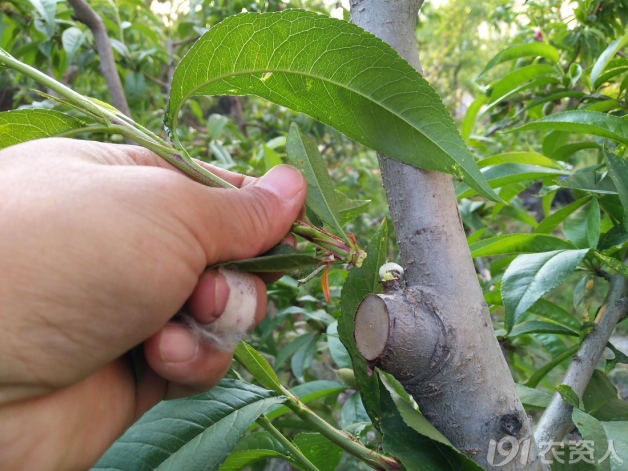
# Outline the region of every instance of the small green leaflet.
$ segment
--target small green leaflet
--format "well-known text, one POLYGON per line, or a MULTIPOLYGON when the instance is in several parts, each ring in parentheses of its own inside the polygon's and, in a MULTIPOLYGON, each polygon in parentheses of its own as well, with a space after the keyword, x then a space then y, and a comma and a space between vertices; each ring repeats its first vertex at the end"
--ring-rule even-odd
POLYGON ((85 127, 85 123, 69 115, 52 110, 33 110, 17 110, 4 112, 0 113, 0 150, 4 148, 24 142, 37 139, 62 135, 66 132, 85 127))
POLYGON ((565 403, 575 408, 579 408, 580 404, 580 399, 570 386, 565 384, 556 385, 555 388, 565 403))
POLYGON ((607 265, 624 277, 628 279, 628 268, 625 264, 611 256, 608 256, 598 252, 599 251, 593 251, 594 255, 600 260, 607 265))
POLYGON ((262 386, 268 389, 273 390, 281 394, 282 392, 281 385, 275 373, 270 365, 259 352, 245 342, 241 341, 237 345, 234 354, 244 366, 262 386))
POLYGON ((597 198, 592 198, 591 201, 575 211, 563 221, 562 229, 565 236, 579 248, 592 248, 597 246, 600 236, 600 210, 597 198))
POLYGON ((535 165, 559 169, 564 171, 564 167, 556 161, 538 153, 530 152, 509 152, 494 155, 478 161, 478 165, 480 168, 505 163, 514 163, 535 165))
POLYGON ((286 149, 289 162, 295 167, 301 171, 307 183, 307 194, 305 202, 306 206, 312 211, 324 222, 332 226, 346 242, 347 238, 339 221, 339 209, 333 184, 325 165, 324 161, 314 142, 302 133, 295 122, 291 124, 286 144, 286 149))
POLYGON ((561 208, 552 214, 545 217, 545 219, 535 228, 534 233, 537 234, 549 234, 568 216, 579 208, 591 200, 591 196, 587 196, 573 202, 561 208))
POLYGON ((263 254, 255 258, 228 262, 221 265, 247 272, 278 272, 301 269, 311 267, 318 265, 319 260, 300 251, 288 244, 279 244, 263 254))
POLYGON ((350 199, 345 195, 337 190, 335 191, 336 201, 338 206, 339 212, 340 224, 343 225, 355 218, 366 211, 371 201, 369 200, 354 200, 350 199))
POLYGON ((533 42, 524 44, 514 45, 509 47, 495 55, 487 64, 476 80, 482 77, 491 69, 497 65, 504 62, 525 57, 543 57, 553 63, 557 63, 559 59, 559 53, 554 47, 546 43, 540 42, 533 42))
POLYGON ((366 361, 357 348, 353 337, 354 325, 354 316, 358 305, 367 294, 381 292, 381 287, 379 275, 379 269, 387 260, 388 234, 386 218, 384 219, 371 241, 365 249, 369 255, 361 267, 354 267, 350 270, 342 289, 340 304, 342 314, 338 320, 338 333, 341 340, 350 355, 356 379, 361 393, 364 406, 374 425, 378 427, 381 416, 381 410, 378 379, 376 374, 369 375, 366 361))
POLYGON ((610 139, 621 143, 628 144, 628 121, 617 116, 595 111, 574 110, 550 115, 533 122, 528 123, 510 132, 517 132, 529 130, 553 130, 591 134, 610 139))
MULTIPOLYGON (((273 437, 267 432, 257 432, 244 437, 236 444, 224 463, 220 466, 219 471, 239 471, 249 466, 258 461, 275 458, 291 460, 289 452, 273 437)), ((296 465, 292 461, 291 464, 296 465)))
POLYGON ((611 178, 600 173, 588 172, 580 172, 556 182, 562 187, 567 188, 576 189, 589 192, 603 194, 617 194, 617 191, 611 178))
POLYGON ((517 391, 520 399, 523 405, 527 408, 536 408, 545 409, 550 403, 553 397, 549 394, 520 384, 516 384, 517 391))
POLYGON ((285 400, 274 393, 241 381, 226 379, 209 392, 186 398, 162 402, 149 411, 120 437, 96 464, 92 470, 145 471, 173 469, 184 471, 195 471, 199 469, 206 471, 215 471, 226 458, 230 451, 251 424, 270 406, 281 403, 285 400))
POLYGON ((581 250, 559 250, 541 253, 519 255, 510 265, 503 276, 501 290, 503 300, 505 308, 505 328, 509 333, 519 318, 525 312, 541 297, 564 281, 576 268, 589 251, 589 248, 581 250))
POLYGON ((579 345, 577 344, 562 353, 558 355, 536 371, 530 378, 526 381, 525 386, 532 388, 536 387, 550 371, 567 359, 574 355, 579 349, 579 345))
POLYGON ((513 338, 520 335, 538 333, 548 333, 573 336, 578 337, 579 332, 553 323, 541 321, 528 321, 516 325, 507 337, 513 338))
POLYGON ((198 40, 179 64, 174 75, 165 123, 175 138, 178 114, 185 101, 193 95, 256 95, 275 103, 306 114, 333 127, 347 136, 391 158, 419 167, 460 176, 480 194, 496 201, 500 200, 486 183, 458 132, 454 122, 438 96, 421 75, 382 40, 352 23, 297 9, 273 13, 244 13, 230 17, 213 27, 198 40))
POLYGON ((594 65, 590 75, 590 81, 595 84, 602 71, 604 70, 608 63, 612 58, 628 41, 628 32, 625 35, 612 42, 605 50, 600 56, 594 65))
POLYGON ((338 465, 342 457, 343 451, 340 447, 329 440, 319 433, 300 433, 294 438, 294 442, 309 461, 321 471, 334 471, 338 465))
POLYGON ((623 207, 624 207, 624 225, 628 230, 628 217, 626 217, 628 210, 628 162, 624 159, 611 152, 605 147, 603 151, 609 174, 614 184, 623 207))

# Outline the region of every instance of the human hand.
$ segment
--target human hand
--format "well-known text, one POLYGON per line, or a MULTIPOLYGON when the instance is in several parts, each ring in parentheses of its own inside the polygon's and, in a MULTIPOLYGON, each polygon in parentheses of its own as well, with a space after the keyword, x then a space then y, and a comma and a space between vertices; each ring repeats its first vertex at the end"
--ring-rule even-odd
MULTIPOLYGON (((89 468, 121 433, 158 401, 197 393, 213 387, 227 371, 233 355, 199 343, 184 327, 167 322, 186 303, 191 314, 203 324, 219 318, 230 296, 224 276, 204 268, 222 262, 253 257, 271 248, 285 237, 302 207, 307 187, 299 171, 287 166, 276 167, 259 180, 212 168, 217 174, 242 190, 214 189, 196 183, 151 152, 143 148, 64 139, 44 139, 14 146, 0 152, 0 417, 0 469, 79 470, 89 468), (136 388, 134 374, 124 353, 144 341, 147 364, 140 384, 136 388)), ((266 306, 266 292, 263 280, 250 274, 257 289, 256 324, 264 317, 266 306)))

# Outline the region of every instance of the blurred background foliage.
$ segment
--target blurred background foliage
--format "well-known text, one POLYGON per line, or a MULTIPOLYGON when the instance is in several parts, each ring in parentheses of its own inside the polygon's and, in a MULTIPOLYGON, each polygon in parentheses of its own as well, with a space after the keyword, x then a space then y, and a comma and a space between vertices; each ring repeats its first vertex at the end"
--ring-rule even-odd
MULTIPOLYGON (((625 41, 628 0, 531 1, 489 0, 427 0, 422 9, 416 32, 424 75, 442 98, 481 167, 483 159, 512 152, 540 154, 552 162, 534 161, 535 169, 520 168, 501 174, 500 195, 510 202, 509 206, 494 204, 470 195, 464 197, 464 185, 458 186, 460 213, 471 244, 492 235, 534 232, 543 219, 588 194, 579 189, 558 187, 555 180, 578 170, 594 171, 603 165, 602 144, 621 154, 624 148, 601 137, 543 129, 509 132, 522 125, 565 110, 588 110, 626 117, 628 81, 628 61, 625 41), (487 67, 490 60, 510 45, 539 44, 550 45, 557 55, 525 55, 487 67), (593 67, 612 42, 620 44, 603 71, 592 80, 593 67)), ((243 174, 260 176, 285 159, 285 141, 290 123, 295 120, 303 131, 317 142, 337 189, 353 199, 370 199, 368 210, 346 226, 363 248, 388 212, 375 153, 309 117, 253 97, 202 97, 188 102, 177 130, 181 141, 194 157, 243 174)), ((324 0, 100 0, 89 2, 105 22, 133 119, 165 138, 162 125, 173 68, 200 35, 228 16, 244 11, 265 12, 301 7, 347 20, 349 3, 324 0)), ((330 271, 331 301, 327 303, 317 280, 301 286, 289 275, 269 287, 268 315, 248 341, 272 363, 282 382, 311 397, 310 406, 326 420, 345 429, 362 423, 361 440, 376 448, 380 436, 373 431, 356 390, 349 359, 336 334, 341 286, 348 272, 341 270, 330 271)), ((72 18, 73 10, 66 2, 53 0, 1 0, 0 5, 0 47, 79 92, 109 102, 107 86, 99 70, 99 59, 90 30, 72 18)), ((534 332, 513 336, 503 336, 504 315, 500 300, 488 297, 495 327, 516 383, 528 383, 533 374, 579 343, 578 337, 534 332)), ((588 322, 601 304, 608 287, 599 263, 591 260, 546 297, 581 323, 588 322)), ((0 73, 0 111, 24 108, 52 108, 74 112, 36 93, 37 85, 13 71, 0 73)), ((495 293, 514 254, 475 256, 478 277, 485 291, 495 293)), ((616 194, 601 197, 601 239, 624 220, 616 194)), ((539 391, 550 392, 560 382, 571 357, 555 363, 537 382, 539 391)), ((552 234, 572 239, 578 230, 577 211, 550 230, 552 234)), ((304 431, 304 424, 287 413, 274 422, 284 431, 304 431)), ((621 364, 610 375, 624 397, 628 396, 625 370, 621 364)), ((366 469, 364 464, 344 453, 340 469, 366 469)), ((626 326, 620 325, 613 342, 626 351, 626 326)), ((279 469, 281 462, 260 462, 255 469, 279 469)), ((397 249, 391 236, 388 258, 398 261, 397 249)), ((116 136, 93 135, 91 139, 118 141, 116 136)), ((235 366, 232 375, 248 376, 235 366)), ((533 311, 522 320, 537 319, 533 311)))

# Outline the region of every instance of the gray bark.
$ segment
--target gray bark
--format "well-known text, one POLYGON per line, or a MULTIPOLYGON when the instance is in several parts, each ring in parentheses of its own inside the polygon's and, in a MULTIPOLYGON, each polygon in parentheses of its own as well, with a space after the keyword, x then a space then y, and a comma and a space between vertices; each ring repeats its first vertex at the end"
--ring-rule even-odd
POLYGON ((113 50, 102 19, 94 9, 84 0, 67 0, 75 11, 73 18, 85 24, 91 31, 94 37, 97 51, 100 58, 100 70, 106 81, 110 94, 113 106, 127 116, 132 117, 129 109, 113 55, 113 50))
MULTIPOLYGON (((483 467, 498 470, 542 470, 531 434, 530 423, 519 399, 509 370, 495 337, 490 318, 476 274, 460 218, 451 175, 419 169, 378 155, 380 167, 398 243, 408 288, 392 294, 396 306, 406 306, 395 311, 396 321, 389 324, 391 337, 400 334, 390 356, 383 352, 380 365, 400 380, 415 399, 428 420, 459 449, 483 467), (438 316, 442 331, 446 333, 432 347, 435 354, 441 349, 447 354, 432 362, 423 348, 416 348, 412 343, 434 342, 435 331, 427 333, 411 318, 399 319, 404 316, 438 316), (499 442, 503 438, 531 444, 528 454, 524 443, 514 460, 503 466, 492 466, 489 462, 490 442, 499 442), (404 331, 412 329, 415 336, 404 337, 404 331)), ((351 21, 386 41, 420 72, 415 33, 420 0, 351 0, 351 21)), ((501 464, 504 458, 498 454, 492 463, 501 464)))
MULTIPOLYGON (((618 322, 625 317, 627 310, 628 280, 616 273, 612 279, 605 301, 596 318, 596 329, 585 338, 569 366, 562 383, 571 386, 574 391, 581 398, 587 386, 607 344, 618 322)), ((554 442, 560 442, 574 427, 572 420, 572 407, 564 403, 560 395, 556 392, 549 406, 544 412, 536 428, 535 437, 537 444, 545 450, 554 442)))

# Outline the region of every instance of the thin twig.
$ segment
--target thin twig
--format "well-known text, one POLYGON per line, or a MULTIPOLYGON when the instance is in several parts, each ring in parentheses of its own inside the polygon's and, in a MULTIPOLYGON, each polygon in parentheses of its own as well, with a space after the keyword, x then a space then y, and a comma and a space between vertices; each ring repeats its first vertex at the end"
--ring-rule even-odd
MULTIPOLYGON (((615 274, 612 278, 608 293, 595 321, 596 326, 594 331, 583 340, 577 353, 569 366, 562 383, 570 386, 577 395, 581 398, 616 326, 619 321, 625 316, 628 308, 625 298, 628 294, 628 280, 619 274, 615 274)), ((535 439, 538 446, 561 441, 564 437, 574 426, 571 416, 573 408, 565 403, 557 392, 541 417, 535 432, 535 439)))
POLYGON ((293 458, 307 471, 319 471, 319 469, 304 456, 297 446, 296 446, 281 433, 270 421, 270 420, 263 415, 257 418, 257 423, 273 436, 274 438, 278 440, 285 449, 289 451, 293 458))
POLYGON ((92 32, 100 59, 100 69, 106 81, 111 97, 113 106, 127 116, 131 117, 130 110, 125 97, 121 81, 117 70, 112 48, 103 20, 93 8, 84 0, 68 0, 75 12, 72 18, 85 24, 92 32))

